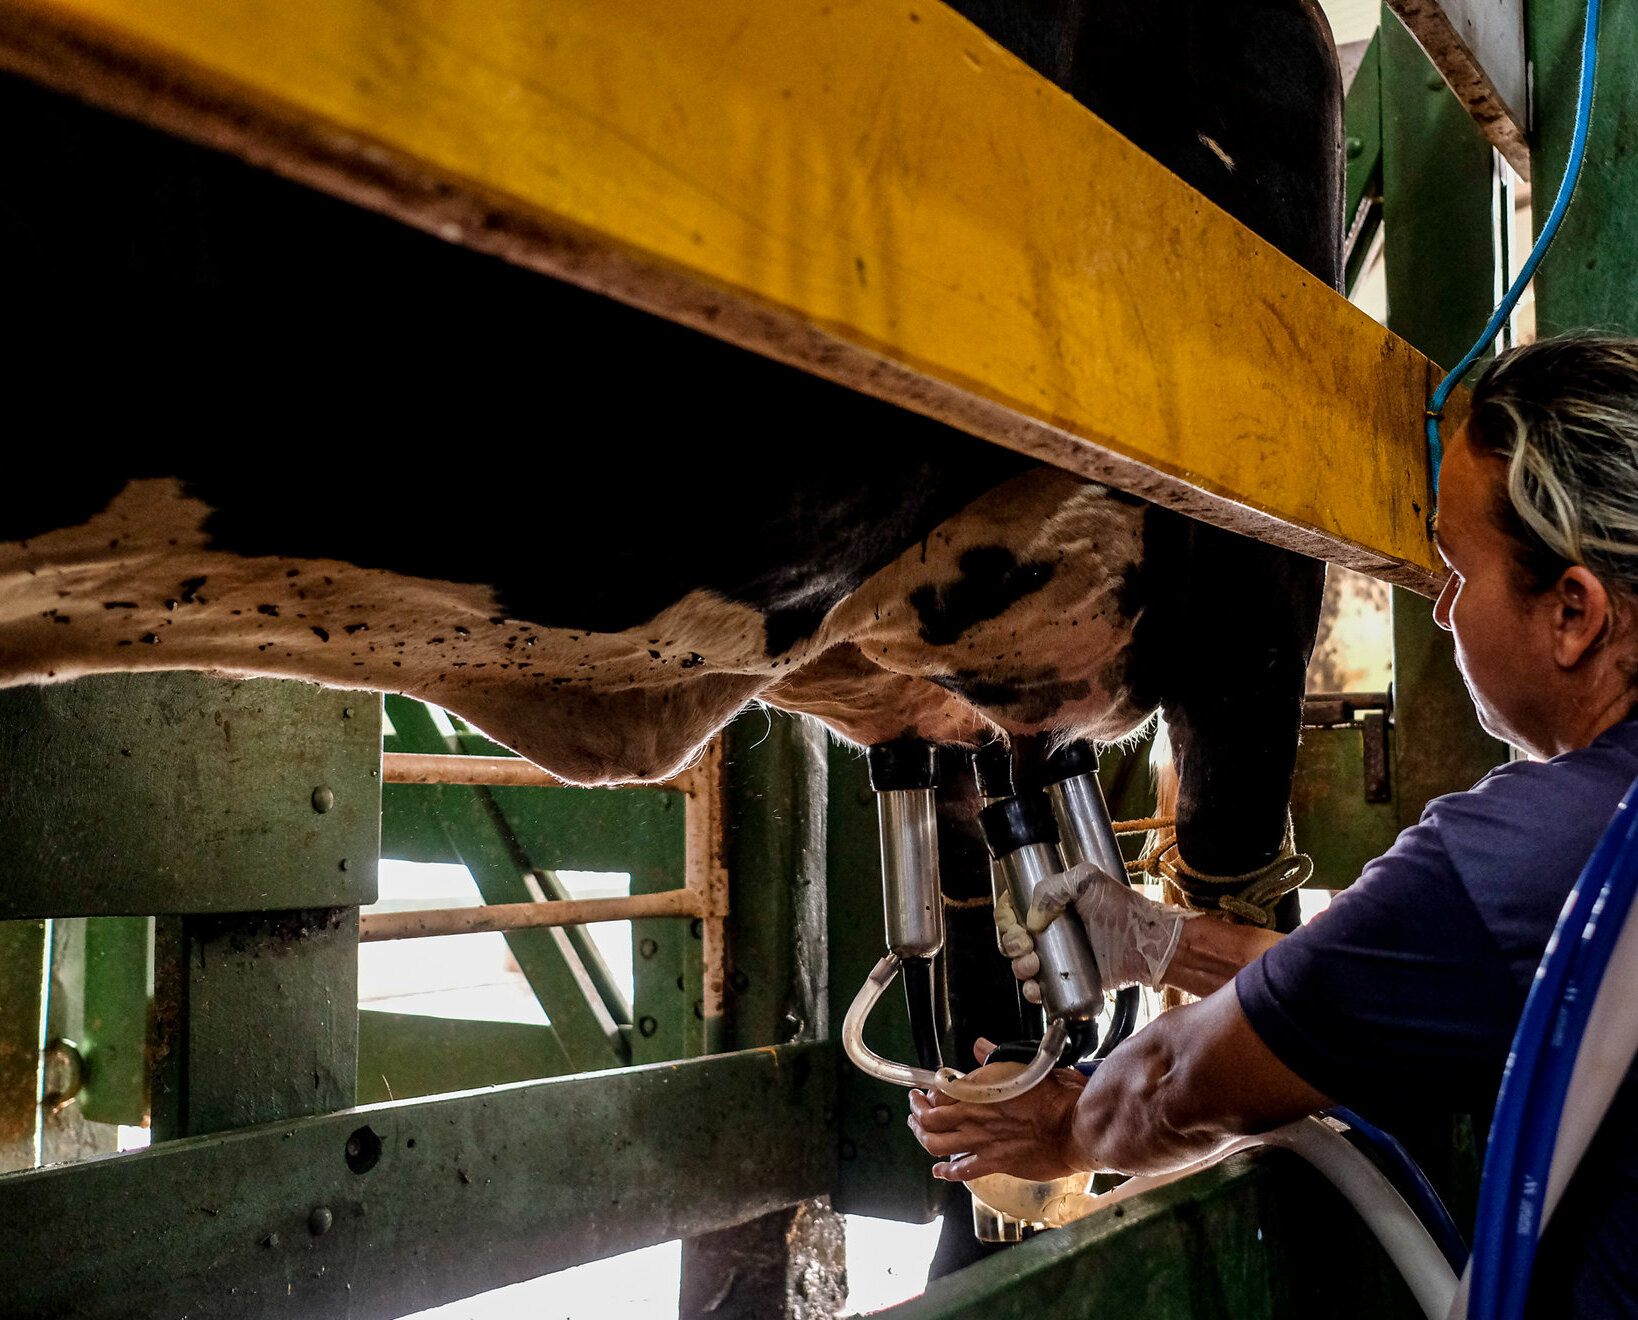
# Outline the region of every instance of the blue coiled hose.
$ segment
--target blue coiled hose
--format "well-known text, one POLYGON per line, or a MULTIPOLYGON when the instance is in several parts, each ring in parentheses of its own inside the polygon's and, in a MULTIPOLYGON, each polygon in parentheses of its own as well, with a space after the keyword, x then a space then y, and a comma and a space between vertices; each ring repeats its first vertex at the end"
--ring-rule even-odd
POLYGON ((1523 1315, 1536 1253, 1543 1201, 1564 1103, 1584 1031, 1612 953, 1638 891, 1638 784, 1633 782, 1567 900, 1527 998, 1500 1089, 1480 1191, 1468 1309, 1469 1320, 1512 1320, 1523 1315))
POLYGON ((1457 384, 1497 336, 1535 272, 1557 232, 1573 196, 1585 155, 1597 62, 1597 38, 1602 0, 1588 0, 1583 38, 1575 129, 1565 171, 1551 211, 1521 270, 1472 348, 1438 386, 1428 404, 1426 427, 1433 486, 1436 495, 1442 451, 1439 423, 1443 408, 1457 384))

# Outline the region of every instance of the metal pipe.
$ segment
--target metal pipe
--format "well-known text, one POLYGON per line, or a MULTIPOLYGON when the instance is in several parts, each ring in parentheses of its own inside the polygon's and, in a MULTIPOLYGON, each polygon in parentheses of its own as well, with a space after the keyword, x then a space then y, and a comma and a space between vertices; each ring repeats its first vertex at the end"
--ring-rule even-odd
MULTIPOLYGON (((386 753, 382 757, 382 781, 391 784, 441 784, 479 786, 573 787, 521 757, 386 753)), ((691 767, 670 780, 654 783, 628 783, 610 786, 621 788, 661 789, 692 792, 695 786, 695 772, 691 767)))
POLYGON ((653 894, 624 897, 503 904, 459 908, 370 913, 360 915, 360 942, 367 942, 522 929, 652 917, 692 917, 704 915, 699 896, 685 888, 653 894))
POLYGON ((884 790, 877 793, 878 816, 883 875, 884 911, 888 947, 902 958, 930 958, 942 948, 944 937, 942 901, 939 882, 936 812, 933 788, 884 790))
POLYGON ((1118 846, 1106 801, 1096 774, 1082 773, 1047 785, 1047 793, 1060 834, 1060 845, 1066 867, 1085 862, 1093 864, 1114 877, 1124 880, 1126 875, 1124 860, 1118 846))
MULTIPOLYGON (((1042 967, 1038 979, 1048 1020, 1096 1020, 1104 1006, 1101 977, 1076 914, 1070 910, 1033 938, 1042 967)), ((1050 842, 1024 844, 998 858, 1016 913, 1027 914, 1035 887, 1061 869, 1057 849, 1050 842)))

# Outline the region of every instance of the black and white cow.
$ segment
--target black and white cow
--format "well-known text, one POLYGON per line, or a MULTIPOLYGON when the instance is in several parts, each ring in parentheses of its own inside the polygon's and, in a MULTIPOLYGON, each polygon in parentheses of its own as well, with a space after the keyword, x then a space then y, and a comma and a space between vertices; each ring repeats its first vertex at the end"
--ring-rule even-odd
MULTIPOLYGON (((808 712, 861 744, 908 734, 956 744, 1005 735, 1122 739, 1162 709, 1179 759, 1181 852, 1198 871, 1234 875, 1269 861, 1279 849, 1322 573, 1319 564, 1215 530, 603 299, 458 249, 14 81, 0 85, 0 121, 16 186, 0 209, 14 346, 5 365, 11 475, 0 486, 0 686, 70 680, 85 674, 180 669, 284 677, 409 694, 444 706, 557 775, 588 785, 669 776, 748 701, 808 712)), ((1329 282, 1338 276, 1340 101, 1334 57, 1318 6, 1301 0, 960 0, 959 7, 1115 126, 1329 282)))

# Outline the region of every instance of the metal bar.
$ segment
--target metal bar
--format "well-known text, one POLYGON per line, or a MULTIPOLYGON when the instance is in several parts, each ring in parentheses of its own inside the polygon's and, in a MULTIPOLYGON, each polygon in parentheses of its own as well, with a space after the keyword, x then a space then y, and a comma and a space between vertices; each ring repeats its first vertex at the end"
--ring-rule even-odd
POLYGON ((16 688, 0 693, 0 855, 6 859, 6 884, 0 887, 0 917, 189 914, 351 905, 375 901, 380 812, 380 698, 280 680, 233 681, 190 672, 92 676, 47 687, 16 688))
MULTIPOLYGON (((591 980, 562 931, 546 928, 505 931, 509 946, 577 1069, 584 1071, 622 1066, 630 1062, 629 1045, 608 1007, 596 998, 591 980)), ((470 871, 487 905, 533 904, 527 877, 535 868, 512 831, 505 817, 485 787, 440 786, 428 790, 436 794, 436 817, 456 856, 470 871)), ((446 747, 445 739, 422 704, 407 698, 388 696, 385 704, 401 745, 421 751, 446 747)))
MULTIPOLYGON (((388 784, 439 784, 473 786, 516 786, 573 787, 519 757, 388 752, 382 757, 382 780, 388 784)), ((672 779, 654 783, 636 783, 613 786, 618 788, 661 789, 691 793, 696 788, 697 772, 692 768, 672 779)))
MULTIPOLYGON (((1563 225, 1535 277, 1537 325, 1542 337, 1594 326, 1607 333, 1638 335, 1638 210, 1632 203, 1638 189, 1638 85, 1631 54, 1638 49, 1638 11, 1632 4, 1605 4, 1602 13, 1599 42, 1602 51, 1584 169, 1563 225)), ((1528 0, 1529 61, 1534 73, 1534 116, 1537 140, 1531 202, 1536 233, 1547 217, 1564 173, 1575 121, 1585 0, 1528 0)))
POLYGON ((162 918, 156 924, 156 1068, 152 1098, 154 1139, 164 1141, 347 1108, 356 1101, 358 1038, 357 908, 343 908, 162 918))
POLYGON ((833 1177, 836 1045, 822 1043, 534 1082, 419 1101, 404 1101, 170 1143, 128 1155, 0 1177, 0 1312, 14 1319, 77 1320, 149 1315, 384 1320, 607 1255, 718 1229, 828 1192, 833 1177))
POLYGON ((550 1025, 455 1019, 363 1009, 359 1013, 359 1104, 408 1099, 564 1075, 575 1071, 550 1025))
POLYGON ((1529 132, 1529 74, 1525 56, 1524 0, 1488 0, 1480 7, 1471 0, 1387 0, 1388 6, 1420 44, 1448 86, 1488 140, 1524 179, 1530 177, 1529 132))
POLYGON ((683 889, 659 893, 614 898, 511 903, 474 907, 363 914, 360 919, 360 942, 369 942, 574 925, 648 917, 693 917, 703 915, 696 897, 683 889))
POLYGON ((943 5, 742 0, 574 0, 519 6, 418 6, 403 0, 220 0, 14 0, 0 9, 0 66, 456 241, 622 300, 1212 523, 1431 592, 1444 577, 1420 514, 1430 507, 1421 429, 1425 401, 1439 374, 1429 363, 943 5), (1312 436, 1347 436, 1312 462, 1312 436), (1030 143, 1029 150, 973 151, 974 142, 1030 143))

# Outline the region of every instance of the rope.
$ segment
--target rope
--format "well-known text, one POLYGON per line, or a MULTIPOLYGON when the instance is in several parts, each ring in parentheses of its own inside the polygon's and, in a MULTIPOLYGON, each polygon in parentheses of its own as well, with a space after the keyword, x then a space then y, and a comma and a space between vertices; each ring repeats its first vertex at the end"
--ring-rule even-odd
POLYGON ((1566 213, 1578 181, 1587 143, 1597 58, 1597 41, 1601 0, 1588 0, 1583 38, 1576 118, 1570 153, 1555 201, 1543 228, 1521 270, 1472 348, 1435 390, 1426 410, 1426 427, 1434 492, 1437 496, 1439 470, 1442 454, 1439 424, 1444 407, 1456 385, 1496 337, 1549 248, 1566 213))
MULTIPOLYGON (((1176 818, 1167 816, 1112 822, 1113 833, 1118 835, 1174 828, 1176 818)), ((969 910, 993 907, 993 897, 988 895, 965 898, 955 898, 941 892, 943 903, 946 908, 954 910, 969 910)), ((1126 867, 1129 872, 1142 864, 1127 862, 1126 867)))
POLYGON ((1264 866, 1236 876, 1215 876, 1195 870, 1182 860, 1175 840, 1140 860, 1127 863, 1128 873, 1149 875, 1175 888, 1191 908, 1213 907, 1248 924, 1270 929, 1274 923, 1274 908, 1284 895, 1304 885, 1314 872, 1312 857, 1296 852, 1289 820, 1280 855, 1264 866))

